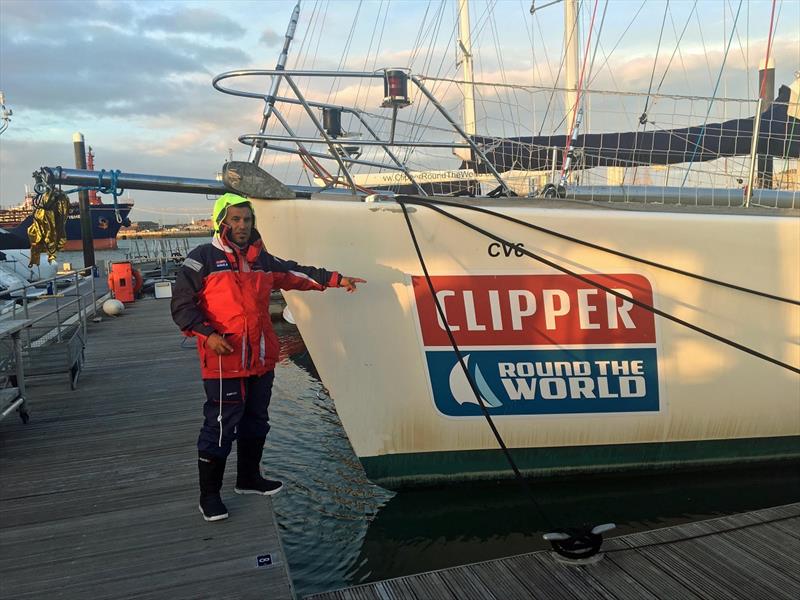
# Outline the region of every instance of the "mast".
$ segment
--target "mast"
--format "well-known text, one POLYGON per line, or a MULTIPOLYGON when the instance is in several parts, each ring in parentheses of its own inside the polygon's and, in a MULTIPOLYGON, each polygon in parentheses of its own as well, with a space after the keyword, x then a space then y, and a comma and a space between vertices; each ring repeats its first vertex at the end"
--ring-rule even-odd
MULTIPOLYGON (((289 47, 294 36, 299 18, 300 6, 300 0, 298 0, 291 17, 285 36, 284 45, 276 65, 275 70, 284 70, 287 60, 289 47)), ((279 88, 281 77, 273 77, 263 114, 259 133, 264 135, 268 121, 273 111, 275 101, 279 88)), ((263 146, 260 142, 252 146, 247 160, 258 166, 260 162, 263 150, 263 146)))
POLYGON ((577 0, 564 0, 564 39, 565 61, 565 124, 568 134, 571 126, 574 121, 574 113, 579 108, 576 104, 578 93, 579 67, 579 41, 578 4, 577 0))
MULTIPOLYGON (((463 104, 463 128, 466 134, 471 136, 476 134, 476 116, 474 94, 474 80, 473 59, 471 47, 471 30, 468 0, 458 0, 458 48, 460 52, 464 83, 462 89, 464 99, 463 104)), ((455 149, 454 154, 463 160, 472 161, 472 153, 470 149, 455 149)))

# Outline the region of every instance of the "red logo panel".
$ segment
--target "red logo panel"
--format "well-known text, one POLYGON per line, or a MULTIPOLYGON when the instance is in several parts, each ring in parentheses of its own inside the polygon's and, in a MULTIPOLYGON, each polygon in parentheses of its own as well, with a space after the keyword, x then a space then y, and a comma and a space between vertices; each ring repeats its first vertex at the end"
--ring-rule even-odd
MULTIPOLYGON (((540 275, 484 275, 432 276, 431 280, 457 343, 464 346, 504 346, 656 343, 653 313, 566 274, 544 274, 540 275)), ((449 346, 450 342, 438 314, 427 283, 423 276, 412 276, 412 282, 425 346, 449 346)), ((651 285, 644 276, 633 274, 585 275, 590 280, 652 306, 653 296, 651 285)))

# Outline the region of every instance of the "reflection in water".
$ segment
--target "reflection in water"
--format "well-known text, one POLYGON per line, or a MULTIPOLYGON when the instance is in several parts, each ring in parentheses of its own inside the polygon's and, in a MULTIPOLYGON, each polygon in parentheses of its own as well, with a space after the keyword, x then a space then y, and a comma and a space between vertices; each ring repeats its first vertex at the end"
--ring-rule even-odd
POLYGON ((298 596, 348 585, 350 572, 354 571, 368 522, 393 494, 367 481, 343 430, 331 399, 322 385, 295 328, 276 322, 276 329, 286 356, 278 365, 270 412, 271 430, 267 440, 264 461, 265 470, 286 482, 286 490, 273 499, 281 535, 298 596))
MULTIPOLYGON (((320 381, 295 328, 282 324, 275 324, 285 355, 278 367, 271 409, 272 427, 264 457, 265 468, 289 485, 274 501, 283 542, 298 596, 366 582, 548 548, 540 535, 549 528, 516 483, 455 485, 394 494, 368 482, 343 430, 332 401, 320 381)), ((659 473, 623 477, 583 478, 579 481, 532 481, 533 492, 552 525, 561 526, 615 522, 619 527, 610 535, 619 535, 722 515, 800 501, 800 475, 796 464, 746 469, 697 473, 659 473)))

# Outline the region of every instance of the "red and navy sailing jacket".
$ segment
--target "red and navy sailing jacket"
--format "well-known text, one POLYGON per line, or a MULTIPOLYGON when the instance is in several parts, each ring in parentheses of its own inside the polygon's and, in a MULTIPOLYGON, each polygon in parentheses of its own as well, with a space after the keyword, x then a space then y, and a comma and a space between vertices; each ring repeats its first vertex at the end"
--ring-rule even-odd
POLYGON ((190 252, 178 273, 171 303, 172 318, 186 336, 196 336, 201 365, 202 378, 236 378, 263 374, 273 369, 278 357, 279 343, 272 326, 269 310, 270 293, 273 289, 294 290, 324 290, 328 287, 338 287, 342 277, 337 273, 320 268, 305 266, 273 256, 265 250, 259 233, 254 229, 249 246, 243 251, 227 241, 227 227, 223 226, 223 233, 214 236, 212 243, 199 246, 190 252), (205 343, 208 336, 215 332, 222 335, 234 349, 233 353, 220 356, 206 347, 205 343))

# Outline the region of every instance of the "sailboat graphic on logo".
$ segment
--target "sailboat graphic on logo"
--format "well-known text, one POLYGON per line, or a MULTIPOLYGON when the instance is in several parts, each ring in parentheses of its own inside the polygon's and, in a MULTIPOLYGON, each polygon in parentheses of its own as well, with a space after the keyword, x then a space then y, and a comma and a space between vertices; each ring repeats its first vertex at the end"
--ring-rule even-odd
MULTIPOLYGON (((460 363, 457 360, 450 373, 449 380, 450 390, 453 397, 459 405, 470 403, 478 405, 478 400, 460 363)), ((490 408, 500 408, 503 404, 491 389, 479 368, 477 362, 473 362, 472 366, 469 365, 470 354, 464 356, 464 362, 480 394, 484 405, 490 408)))

